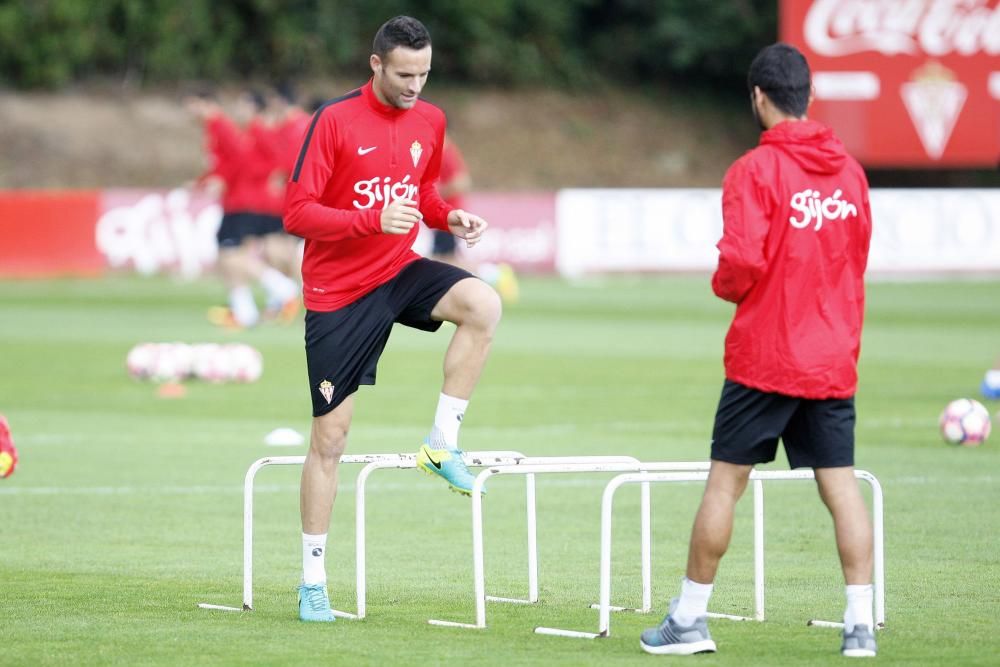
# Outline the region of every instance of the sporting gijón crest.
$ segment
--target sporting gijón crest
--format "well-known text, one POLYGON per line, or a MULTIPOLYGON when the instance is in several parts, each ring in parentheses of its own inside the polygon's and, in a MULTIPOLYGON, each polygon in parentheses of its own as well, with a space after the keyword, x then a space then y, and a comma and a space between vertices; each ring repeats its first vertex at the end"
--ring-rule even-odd
POLYGON ((334 385, 328 380, 323 380, 319 385, 319 390, 321 394, 325 399, 328 404, 332 402, 333 395, 334 391, 334 385))

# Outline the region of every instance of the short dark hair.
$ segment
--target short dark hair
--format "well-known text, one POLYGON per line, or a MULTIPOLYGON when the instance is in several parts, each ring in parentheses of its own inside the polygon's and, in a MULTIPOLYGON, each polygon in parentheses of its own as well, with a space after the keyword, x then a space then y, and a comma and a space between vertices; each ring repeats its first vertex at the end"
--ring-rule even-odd
POLYGON ((807 110, 811 88, 811 75, 807 60, 799 50, 788 44, 779 42, 766 47, 759 52, 750 65, 748 76, 748 87, 752 93, 755 86, 760 88, 777 108, 783 112, 798 117, 804 116, 807 110))
POLYGON ((385 22, 378 30, 373 41, 373 53, 384 59, 394 48, 403 47, 415 50, 420 50, 431 44, 430 34, 426 27, 417 19, 403 15, 399 15, 385 22))

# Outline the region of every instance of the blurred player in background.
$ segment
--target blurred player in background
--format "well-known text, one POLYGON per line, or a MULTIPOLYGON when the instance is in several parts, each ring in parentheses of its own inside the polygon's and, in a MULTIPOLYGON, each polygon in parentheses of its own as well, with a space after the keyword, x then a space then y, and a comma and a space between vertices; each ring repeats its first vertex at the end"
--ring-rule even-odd
POLYGON ((209 168, 195 183, 219 195, 224 212, 217 236, 219 250, 218 267, 229 294, 228 307, 210 309, 209 319, 218 325, 236 328, 254 327, 260 321, 260 313, 253 295, 252 285, 259 282, 266 292, 269 310, 287 314, 290 307, 297 309, 298 284, 263 260, 262 239, 283 233, 280 216, 283 194, 283 185, 276 192, 270 176, 276 168, 275 147, 277 140, 263 115, 264 99, 259 93, 247 90, 238 100, 231 120, 211 95, 198 95, 186 100, 187 108, 204 123, 209 168))
POLYGON ((260 194, 258 223, 255 231, 261 257, 267 266, 262 272, 261 283, 268 295, 263 317, 267 320, 277 319, 288 323, 297 315, 300 305, 300 288, 301 240, 285 232, 282 220, 285 193, 295 154, 304 134, 309 119, 308 115, 294 104, 291 91, 284 87, 265 98, 261 93, 253 92, 243 97, 253 102, 253 114, 245 120, 248 134, 252 141, 253 159, 259 163, 260 177, 257 186, 260 194))
MULTIPOLYGON (((519 297, 519 284, 513 268, 508 264, 483 263, 476 268, 463 259, 453 234, 447 231, 432 230, 433 236, 431 259, 446 262, 473 272, 495 288, 506 305, 516 303, 519 297)), ((451 140, 450 136, 446 136, 442 154, 440 175, 437 187, 439 194, 446 204, 463 210, 466 206, 465 197, 471 190, 471 177, 464 158, 456 144, 451 140)))
MULTIPOLYGON (((251 244, 257 220, 255 211, 259 195, 249 174, 251 151, 250 142, 240 128, 224 114, 222 108, 211 94, 200 94, 186 99, 187 109, 204 124, 205 146, 208 168, 195 182, 195 187, 203 187, 219 197, 223 212, 222 221, 217 232, 218 252, 217 268, 228 291, 228 307, 226 311, 234 326, 249 327, 258 324, 259 312, 251 288, 259 270, 251 244)), ((216 319, 224 315, 214 314, 216 319)))
POLYGON ((458 447, 458 433, 471 395, 484 366, 501 312, 501 300, 492 288, 463 269, 418 256, 412 249, 421 220, 431 228, 450 231, 471 247, 479 241, 488 224, 482 218, 445 204, 436 191, 446 127, 444 112, 419 98, 431 67, 431 39, 422 22, 401 15, 386 22, 375 35, 370 64, 374 76, 367 84, 323 105, 313 118, 289 182, 284 221, 289 232, 306 239, 303 264, 306 352, 313 416, 310 448, 302 472, 300 501, 303 536, 303 580, 299 590, 299 615, 304 621, 334 621, 326 588, 325 552, 332 505, 336 495, 340 455, 345 451, 357 387, 375 383, 377 364, 395 322, 426 331, 436 331, 445 320, 457 326, 444 358, 444 380, 431 430, 417 456, 417 465, 426 472, 443 477, 452 489, 469 495, 474 480, 458 447))
POLYGON ((812 98, 811 75, 805 58, 793 47, 778 43, 763 49, 751 64, 748 77, 753 113, 763 129, 759 145, 730 166, 723 183, 723 235, 718 245, 720 254, 711 287, 720 298, 738 304, 725 344, 725 380, 713 430, 710 473, 692 531, 685 579, 661 626, 642 632, 641 648, 654 654, 686 654, 716 651, 706 623, 707 607, 717 570, 731 538, 734 510, 755 464, 773 461, 780 437, 792 468, 813 467, 821 498, 832 515, 846 589, 842 654, 853 657, 876 655, 872 607, 872 526, 854 474, 855 395, 864 303, 864 275, 872 230, 866 174, 829 129, 805 116, 812 98))

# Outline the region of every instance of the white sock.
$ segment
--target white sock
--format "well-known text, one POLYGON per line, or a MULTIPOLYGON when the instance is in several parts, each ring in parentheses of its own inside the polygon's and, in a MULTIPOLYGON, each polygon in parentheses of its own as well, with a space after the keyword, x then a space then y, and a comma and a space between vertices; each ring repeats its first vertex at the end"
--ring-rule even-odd
POLYGON ((873 617, 873 587, 870 583, 866 585, 846 585, 846 593, 847 605, 844 615, 844 632, 851 632, 855 626, 860 624, 867 625, 868 629, 874 632, 873 617))
POLYGON ((713 589, 713 584, 701 584, 690 580, 685 577, 682 581, 681 592, 677 606, 671 615, 678 624, 683 627, 688 627, 694 624, 697 619, 706 615, 708 603, 713 589))
POLYGON ((439 399, 429 443, 432 449, 458 449, 458 433, 469 401, 457 398, 441 393, 439 399))
POLYGON ((283 273, 272 267, 266 267, 260 275, 260 283, 267 295, 267 301, 269 305, 274 306, 280 305, 297 295, 298 288, 295 282, 283 273))
POLYGON ((325 558, 327 534, 313 535, 302 533, 303 555, 303 583, 310 585, 325 584, 326 580, 325 558))
POLYGON ((242 326, 247 327, 253 326, 257 323, 259 316, 259 312, 255 302, 251 288, 245 286, 231 289, 229 296, 230 308, 236 321, 242 326))

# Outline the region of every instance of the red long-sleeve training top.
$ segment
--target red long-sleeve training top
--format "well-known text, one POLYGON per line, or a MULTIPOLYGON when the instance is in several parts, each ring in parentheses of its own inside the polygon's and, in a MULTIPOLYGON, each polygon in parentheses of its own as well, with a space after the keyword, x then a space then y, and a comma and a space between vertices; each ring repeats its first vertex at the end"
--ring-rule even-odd
POLYGON ((224 187, 221 199, 222 208, 225 213, 236 213, 257 212, 260 208, 260 183, 267 177, 263 172, 268 168, 255 157, 252 139, 231 120, 223 114, 215 114, 205 121, 205 147, 210 165, 208 170, 198 178, 200 183, 214 175, 223 181, 224 187))
POLYGON ((366 85, 323 105, 316 113, 304 139, 286 193, 284 217, 285 230, 306 240, 302 267, 304 300, 308 310, 332 311, 349 304, 393 278, 403 268, 420 257, 411 248, 418 232, 417 225, 407 235, 391 235, 381 232, 381 212, 392 200, 407 198, 416 201, 427 225, 447 231, 447 217, 452 208, 443 202, 434 187, 439 173, 446 121, 443 111, 421 99, 408 111, 385 105, 377 99, 370 80, 366 85))
POLYGON ((716 295, 738 305, 726 339, 724 360, 727 379, 759 390, 810 399, 847 398, 855 394, 864 306, 864 277, 872 228, 867 180, 864 171, 827 127, 809 120, 782 122, 761 135, 760 145, 736 161, 726 174, 723 187, 724 232, 718 246, 721 255, 711 284, 716 295))

